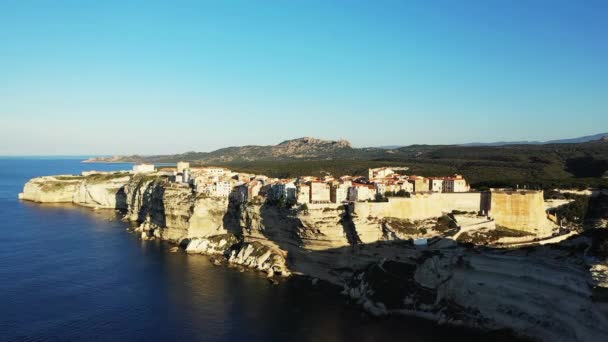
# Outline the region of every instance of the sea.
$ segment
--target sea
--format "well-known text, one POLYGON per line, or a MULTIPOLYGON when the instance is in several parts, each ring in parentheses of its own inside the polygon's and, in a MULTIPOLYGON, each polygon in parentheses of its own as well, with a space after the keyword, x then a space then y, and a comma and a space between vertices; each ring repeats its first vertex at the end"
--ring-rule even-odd
POLYGON ((132 168, 130 164, 101 164, 81 163, 84 157, 0 157, 0 341, 434 341, 457 338, 470 341, 511 340, 509 334, 483 333, 467 329, 441 326, 419 318, 398 316, 376 318, 367 314, 341 294, 337 288, 302 277, 296 277, 274 284, 260 273, 213 265, 206 256, 169 252, 173 245, 160 241, 143 241, 127 230, 128 226, 114 210, 94 210, 69 204, 40 204, 18 200, 18 194, 29 179, 38 176, 58 174, 77 174, 86 170, 123 170, 132 168))

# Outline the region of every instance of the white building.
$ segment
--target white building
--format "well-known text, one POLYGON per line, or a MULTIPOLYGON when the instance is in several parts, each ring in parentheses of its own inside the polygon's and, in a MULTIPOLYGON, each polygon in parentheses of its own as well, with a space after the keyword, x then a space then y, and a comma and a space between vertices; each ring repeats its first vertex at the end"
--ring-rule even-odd
POLYGON ((224 181, 217 181, 219 182, 215 182, 213 187, 212 188, 212 195, 218 197, 227 197, 229 196, 231 191, 231 187, 230 182, 224 181))
POLYGON ((179 163, 178 161, 176 168, 178 173, 182 173, 185 170, 190 168, 190 166, 189 162, 180 161, 179 163))
POLYGON ((284 192, 285 190, 285 196, 286 200, 292 203, 294 203, 297 199, 297 188, 294 181, 290 181, 285 183, 284 192))
POLYGON ((306 203, 310 203, 310 186, 304 183, 299 183, 297 187, 297 203, 301 204, 306 203))
POLYGON ((226 181, 219 181, 215 182, 195 182, 195 191, 198 193, 205 194, 209 196, 216 197, 229 197, 232 189, 230 182, 226 181))
POLYGON ((310 187, 310 203, 330 203, 330 185, 322 181, 311 181, 309 185, 310 187))
POLYGON ((376 193, 381 195, 384 196, 384 194, 388 191, 387 184, 383 182, 379 182, 374 184, 376 189, 376 193))
POLYGON ((336 203, 341 203, 348 200, 348 195, 350 184, 349 185, 341 183, 337 183, 332 185, 330 191, 330 198, 331 202, 336 203))
POLYGON ((409 181, 412 185, 413 191, 416 192, 428 192, 430 188, 429 183, 429 179, 424 177, 413 175, 408 178, 408 183, 409 181))
POLYGON ((267 193, 267 198, 271 200, 278 200, 283 196, 285 195, 285 184, 282 183, 278 181, 277 181, 269 185, 269 187, 267 193))
POLYGON ((220 177, 231 173, 231 171, 227 169, 218 167, 207 167, 209 168, 204 168, 203 171, 208 174, 218 176, 220 177))
POLYGON ((404 181, 400 181, 396 184, 400 185, 398 190, 404 190, 411 193, 412 191, 413 193, 414 189, 413 184, 406 180, 404 181))
POLYGON ((349 192, 348 199, 351 201, 364 201, 371 200, 375 198, 376 192, 375 186, 368 184, 355 183, 349 188, 349 192))
POLYGON ((272 200, 278 200, 282 198, 292 203, 295 203, 297 199, 297 188, 293 180, 276 180, 272 183, 271 183, 267 190, 266 197, 272 200))
POLYGON ((443 190, 444 178, 436 177, 431 177, 429 183, 429 190, 433 192, 443 192, 443 190))
POLYGON ((143 163, 141 164, 137 164, 133 166, 133 172, 136 173, 146 173, 155 172, 155 168, 154 164, 147 164, 143 163))
POLYGON ((443 192, 469 192, 470 188, 463 176, 457 174, 452 177, 445 177, 443 184, 443 192))
POLYGON ((387 177, 395 174, 395 171, 403 171, 408 170, 408 167, 378 167, 380 168, 376 168, 368 169, 368 179, 381 178, 385 178, 387 177))
POLYGON ((182 173, 182 182, 187 183, 191 182, 190 181, 190 173, 189 169, 184 169, 182 173))

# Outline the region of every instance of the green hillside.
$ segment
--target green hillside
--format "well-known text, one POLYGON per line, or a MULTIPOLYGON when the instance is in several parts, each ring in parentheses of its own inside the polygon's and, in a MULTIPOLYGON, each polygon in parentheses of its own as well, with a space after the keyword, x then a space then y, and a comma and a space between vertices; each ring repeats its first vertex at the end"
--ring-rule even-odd
POLYGON ((435 176, 457 173, 463 174, 478 189, 489 187, 526 186, 533 188, 559 187, 580 188, 589 186, 598 187, 608 187, 608 142, 606 138, 590 142, 578 143, 488 146, 428 145, 414 145, 393 149, 371 148, 354 148, 346 141, 330 141, 311 138, 300 138, 269 146, 253 146, 229 147, 210 152, 190 152, 176 155, 99 158, 93 161, 122 161, 164 163, 174 163, 181 160, 189 161, 194 165, 215 165, 229 167, 236 170, 264 174, 277 177, 294 177, 302 175, 346 174, 357 175, 367 175, 367 168, 383 166, 409 166, 408 174, 435 176))
POLYGON ((533 145, 519 145, 495 147, 429 146, 408 146, 380 155, 371 155, 367 152, 358 155, 356 159, 320 160, 288 160, 237 162, 228 162, 219 164, 239 170, 265 174, 278 177, 291 177, 301 175, 320 175, 328 173, 336 175, 346 174, 357 175, 367 175, 367 168, 392 165, 410 167, 407 173, 434 176, 456 173, 462 174, 476 187, 526 186, 536 188, 552 187, 556 186, 576 188, 589 186, 608 187, 608 179, 603 177, 608 170, 608 142, 594 142, 578 144, 533 145))

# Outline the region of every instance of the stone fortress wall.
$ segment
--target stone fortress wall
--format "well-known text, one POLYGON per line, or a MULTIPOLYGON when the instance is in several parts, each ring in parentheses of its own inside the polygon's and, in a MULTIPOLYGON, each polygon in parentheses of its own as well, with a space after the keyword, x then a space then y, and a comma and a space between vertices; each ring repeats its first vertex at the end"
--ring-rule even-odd
POLYGON ((486 205, 489 203, 488 208, 483 208, 489 217, 493 218, 498 226, 525 231, 533 234, 537 236, 547 236, 552 234, 554 225, 547 217, 544 204, 543 191, 536 191, 526 190, 524 191, 491 191, 489 200, 484 201, 486 205))
POLYGON ((360 217, 391 217, 413 221, 427 219, 442 216, 455 210, 459 211, 480 213, 494 220, 497 226, 528 232, 538 237, 545 237, 551 235, 555 226, 548 218, 545 209, 543 191, 515 191, 493 190, 488 192, 448 193, 424 193, 414 194, 409 198, 391 197, 388 202, 360 202, 354 203, 354 214, 360 217))
POLYGON ((426 219, 441 216, 454 210, 470 212, 480 212, 481 193, 477 192, 470 192, 468 193, 413 193, 410 198, 402 197, 391 197, 388 202, 358 202, 354 204, 354 214, 361 217, 373 216, 374 217, 391 217, 413 221, 426 219))

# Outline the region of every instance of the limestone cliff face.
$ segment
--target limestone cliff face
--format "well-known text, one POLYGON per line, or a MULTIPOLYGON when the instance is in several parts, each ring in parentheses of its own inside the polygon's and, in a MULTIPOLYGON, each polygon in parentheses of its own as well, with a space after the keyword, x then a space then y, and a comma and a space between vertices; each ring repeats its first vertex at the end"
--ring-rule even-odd
POLYGON ((228 200, 198 196, 186 185, 168 183, 167 179, 141 176, 137 176, 125 186, 125 194, 128 208, 127 217, 132 221, 143 222, 152 231, 151 235, 164 239, 179 242, 185 239, 223 234, 228 233, 224 228, 224 221, 228 208, 228 200))
POLYGON ((74 203, 79 205, 102 208, 111 208, 126 209, 127 206, 124 195, 124 187, 131 179, 131 175, 120 173, 110 175, 73 176, 69 175, 52 176, 35 178, 31 180, 24 186, 24 191, 18 196, 22 199, 38 202, 55 203, 74 203))
MULTIPOLYGON (((440 197, 431 197, 419 207, 407 200, 393 202, 398 210, 387 212, 387 203, 363 203, 359 208, 333 204, 310 204, 307 209, 240 203, 197 195, 187 186, 171 183, 162 176, 114 174, 94 177, 60 176, 33 179, 25 185, 21 198, 41 202, 67 202, 98 207, 124 209, 126 218, 139 224, 136 230, 144 239, 157 238, 187 244, 186 252, 214 255, 228 263, 251 268, 273 275, 301 274, 326 280, 343 286, 345 294, 356 300, 367 310, 375 314, 397 313, 418 315, 442 322, 486 328, 510 328, 522 334, 546 340, 577 340, 588 341, 608 339, 608 325, 606 308, 597 295, 597 289, 605 290, 608 269, 607 254, 595 254, 591 265, 586 250, 608 247, 608 236, 598 243, 582 236, 552 245, 507 249, 464 246, 451 239, 432 239, 427 247, 415 247, 410 238, 437 236, 442 228, 432 220, 417 220, 407 213, 419 211, 441 215, 444 202, 440 197), (431 198, 440 199, 433 205, 431 198)), ((525 219, 538 203, 520 212, 513 198, 492 202, 492 211, 503 204, 517 213, 514 224, 533 226, 535 218, 525 219)), ((472 209, 475 201, 463 196, 460 207, 472 209)), ((493 211, 497 224, 509 221, 498 211, 493 211)), ((537 216, 545 217, 544 211, 537 216)))
POLYGON ((229 200, 196 196, 188 186, 169 183, 166 177, 154 175, 133 175, 126 173, 110 173, 108 174, 95 174, 84 176, 65 175, 34 178, 27 183, 19 197, 25 200, 50 203, 68 203, 99 208, 120 209, 126 211, 126 218, 143 224, 142 231, 146 231, 149 237, 156 237, 177 242, 188 238, 203 237, 227 233, 224 227, 229 200))
POLYGON ((397 259, 384 251, 385 258, 356 273, 344 285, 344 292, 375 314, 396 313, 412 314, 454 324, 464 324, 490 328, 509 327, 519 334, 549 341, 590 341, 605 340, 608 335, 608 322, 606 309, 593 299, 594 283, 581 246, 585 244, 583 237, 562 243, 558 246, 545 246, 527 250, 465 249, 456 246, 436 245, 408 256, 397 259))
POLYGON ((32 179, 25 184, 23 192, 19 194, 19 198, 21 199, 44 203, 59 203, 72 202, 77 189, 79 189, 82 182, 82 177, 74 176, 50 176, 46 177, 41 177, 32 179))
POLYGON ((103 208, 127 209, 127 205, 124 194, 124 186, 130 181, 131 176, 127 175, 100 182, 96 182, 85 179, 80 185, 74 194, 73 202, 80 205, 103 208))
POLYGON ((242 235, 244 241, 250 243, 258 243, 268 247, 278 254, 284 254, 289 268, 292 272, 326 279, 332 276, 327 272, 334 267, 345 264, 345 260, 349 258, 348 253, 340 249, 350 247, 349 232, 345 229, 344 216, 345 212, 343 206, 337 205, 324 206, 320 205, 309 205, 309 210, 290 209, 269 205, 245 205, 240 212, 240 221, 238 233, 242 235), (336 253, 328 252, 334 250, 340 250, 336 253))

